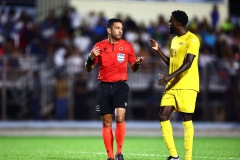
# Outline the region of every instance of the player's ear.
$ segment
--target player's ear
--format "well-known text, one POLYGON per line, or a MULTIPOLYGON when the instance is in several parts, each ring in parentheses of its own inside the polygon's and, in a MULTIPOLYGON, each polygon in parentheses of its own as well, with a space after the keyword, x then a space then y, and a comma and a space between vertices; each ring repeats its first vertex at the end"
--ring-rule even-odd
POLYGON ((107 33, 110 34, 111 34, 111 28, 107 28, 107 33))

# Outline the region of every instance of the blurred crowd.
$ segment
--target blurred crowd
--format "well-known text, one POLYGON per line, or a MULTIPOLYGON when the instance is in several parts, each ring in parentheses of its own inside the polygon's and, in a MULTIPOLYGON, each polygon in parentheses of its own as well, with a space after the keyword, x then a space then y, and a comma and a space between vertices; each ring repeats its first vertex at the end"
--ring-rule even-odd
MULTIPOLYGON (((39 64, 47 59, 51 59, 56 67, 71 67, 70 71, 78 73, 82 72, 83 64, 91 49, 96 42, 106 38, 106 26, 107 18, 104 14, 104 12, 97 13, 91 10, 88 15, 84 16, 73 7, 66 7, 60 15, 56 16, 55 11, 51 10, 45 19, 37 23, 34 16, 30 15, 23 11, 17 12, 13 9, 5 10, 3 7, 0 12, 0 56, 5 55, 16 58, 32 56, 38 57, 39 64)), ((214 59, 230 59, 234 61, 239 61, 240 45, 240 26, 238 21, 232 21, 230 16, 226 21, 221 24, 219 22, 220 13, 218 11, 217 5, 214 5, 211 13, 209 13, 211 21, 208 21, 208 16, 200 20, 198 17, 189 18, 188 29, 198 35, 201 41, 200 58, 199 64, 201 69, 203 68, 214 59)), ((157 40, 168 55, 169 43, 172 37, 168 32, 168 19, 167 19, 161 15, 157 15, 156 21, 153 21, 148 25, 136 22, 130 15, 125 17, 118 13, 115 17, 123 19, 124 23, 124 38, 132 43, 137 55, 145 56, 148 59, 152 60, 153 55, 149 47, 149 39, 153 38, 157 40)), ((238 68, 234 62, 230 68, 238 68)))
MULTIPOLYGON (((19 70, 25 70, 32 69, 40 64, 47 62, 51 62, 54 67, 61 73, 73 75, 81 75, 80 80, 86 78, 80 74, 84 73, 84 63, 90 51, 95 43, 103 39, 107 38, 106 27, 107 19, 113 17, 106 17, 104 12, 100 12, 90 11, 88 15, 83 16, 80 11, 76 10, 72 5, 63 9, 62 13, 57 15, 55 10, 51 10, 43 20, 36 22, 35 17, 23 11, 17 12, 13 8, 8 10, 2 8, 0 12, 0 58, 5 55, 10 58, 6 65, 19 70), (28 61, 33 58, 37 61, 28 61)), ((219 23, 220 15, 217 5, 213 5, 213 8, 209 16, 202 19, 195 17, 190 17, 188 25, 188 29, 199 37, 201 44, 199 60, 199 67, 201 72, 212 62, 218 60, 222 62, 223 73, 221 73, 222 78, 227 75, 234 79, 239 76, 240 34, 240 22, 234 21, 230 17, 222 23, 219 23)), ((146 63, 142 67, 142 72, 152 72, 154 68, 161 67, 162 64, 158 62, 157 65, 153 65, 156 60, 155 55, 152 51, 149 44, 149 40, 153 38, 157 40, 166 54, 169 54, 169 48, 172 36, 168 33, 168 18, 160 14, 155 16, 157 20, 147 24, 136 22, 131 15, 125 16, 119 13, 114 17, 123 19, 124 25, 124 33, 123 38, 132 43, 137 56, 142 56, 146 57, 146 63)), ((62 74, 58 74, 59 83, 62 83, 62 74)), ((66 90, 66 86, 60 85, 60 90, 66 90)), ((59 93, 59 96, 66 97, 66 95, 59 93)), ((59 112, 59 119, 64 119, 59 112)), ((80 90, 80 92, 84 90, 83 86, 80 90)), ((81 86, 84 82, 79 82, 81 86)), ((61 111, 66 112, 66 109, 61 111)))

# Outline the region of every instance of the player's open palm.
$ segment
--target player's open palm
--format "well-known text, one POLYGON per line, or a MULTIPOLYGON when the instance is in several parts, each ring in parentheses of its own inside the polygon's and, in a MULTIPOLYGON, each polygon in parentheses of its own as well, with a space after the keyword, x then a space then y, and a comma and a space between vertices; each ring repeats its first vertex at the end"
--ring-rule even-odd
POLYGON ((167 84, 171 79, 170 75, 168 74, 158 74, 163 77, 159 80, 158 80, 157 84, 160 86, 163 86, 167 84))
POLYGON ((150 39, 150 44, 152 48, 153 49, 157 51, 159 49, 159 45, 154 39, 150 39))

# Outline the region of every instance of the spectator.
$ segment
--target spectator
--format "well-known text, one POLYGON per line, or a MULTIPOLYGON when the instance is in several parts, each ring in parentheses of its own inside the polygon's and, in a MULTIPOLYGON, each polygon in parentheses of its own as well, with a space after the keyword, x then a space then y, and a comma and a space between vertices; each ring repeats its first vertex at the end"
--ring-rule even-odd
POLYGON ((87 54, 90 49, 89 49, 92 43, 90 38, 85 31, 86 30, 79 30, 75 31, 73 39, 73 43, 74 47, 78 48, 83 54, 84 58, 86 54, 87 57, 87 54))
POLYGON ((62 73, 60 73, 57 78, 56 82, 55 91, 56 98, 55 107, 55 119, 58 120, 66 120, 68 116, 68 86, 65 75, 62 73))
POLYGON ((87 28, 88 29, 90 30, 88 31, 92 31, 99 21, 99 17, 96 13, 95 11, 90 11, 88 15, 85 17, 85 21, 87 28))
POLYGON ((199 68, 200 72, 205 71, 203 70, 207 69, 207 65, 210 64, 211 64, 211 63, 214 59, 213 55, 210 54, 209 52, 210 52, 208 48, 209 47, 203 47, 201 50, 200 54, 199 55, 199 68))
POLYGON ((66 64, 67 72, 69 75, 73 75, 73 76, 77 74, 81 74, 83 70, 84 66, 84 60, 81 52, 76 48, 72 48, 73 51, 70 54, 67 58, 66 60, 66 64))
POLYGON ((203 45, 206 45, 210 50, 211 51, 213 52, 215 48, 217 38, 216 36, 216 32, 215 34, 214 29, 210 28, 207 29, 207 30, 202 33, 202 37, 203 45))
POLYGON ((239 86, 239 76, 237 77, 232 77, 231 82, 232 82, 224 94, 224 99, 226 118, 227 121, 236 122, 240 122, 240 101, 239 97, 240 93, 239 86))
POLYGON ((47 43, 48 43, 52 35, 56 32, 57 24, 57 20, 55 16, 55 11, 53 10, 51 10, 48 15, 43 21, 41 24, 41 29, 40 27, 41 33, 41 35, 44 39, 46 44, 47 43))
POLYGON ((211 18, 212 26, 215 30, 217 26, 219 21, 219 17, 220 15, 218 10, 218 6, 216 4, 214 5, 213 6, 211 13, 211 18))
POLYGON ((74 109, 74 119, 79 120, 85 120, 90 118, 90 110, 86 103, 87 101, 88 94, 87 85, 87 78, 85 74, 79 73, 74 75, 74 109))
POLYGON ((233 23, 232 23, 230 18, 229 18, 225 20, 221 26, 221 29, 226 32, 229 32, 233 30, 234 28, 234 27, 233 23))
POLYGON ((83 19, 83 17, 81 13, 76 10, 76 8, 72 7, 71 8, 70 6, 69 11, 70 9, 69 14, 71 26, 71 29, 74 31, 81 27, 83 19))
POLYGON ((167 22, 166 22, 164 17, 161 15, 158 17, 157 32, 157 36, 158 34, 157 41, 164 46, 166 46, 166 42, 167 43, 165 40, 167 39, 168 35, 168 29, 167 22))
POLYGON ((40 120, 42 119, 41 112, 41 91, 42 87, 41 85, 39 73, 36 71, 34 72, 33 73, 33 78, 30 82, 29 87, 29 96, 28 94, 29 100, 29 113, 30 117, 34 119, 35 120, 40 120))

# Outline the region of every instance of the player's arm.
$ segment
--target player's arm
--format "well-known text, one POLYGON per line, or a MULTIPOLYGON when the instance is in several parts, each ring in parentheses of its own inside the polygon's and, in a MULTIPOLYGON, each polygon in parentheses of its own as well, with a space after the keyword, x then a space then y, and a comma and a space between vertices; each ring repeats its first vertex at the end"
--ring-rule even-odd
POLYGON ((158 85, 161 86, 165 85, 168 82, 173 78, 182 73, 190 68, 192 64, 195 57, 195 55, 191 54, 187 54, 184 60, 182 65, 179 68, 179 69, 174 72, 170 74, 160 74, 164 77, 158 81, 158 85))
POLYGON ((100 53, 100 51, 99 47, 94 47, 90 53, 86 62, 85 63, 85 67, 87 71, 88 72, 89 72, 95 67, 94 60, 100 53))
POLYGON ((162 59, 167 65, 169 65, 170 59, 170 58, 165 55, 161 50, 158 43, 153 39, 150 39, 150 43, 152 48, 162 59))
POLYGON ((136 72, 139 68, 141 64, 144 59, 144 57, 137 57, 136 61, 134 62, 130 62, 130 66, 133 72, 136 72))

